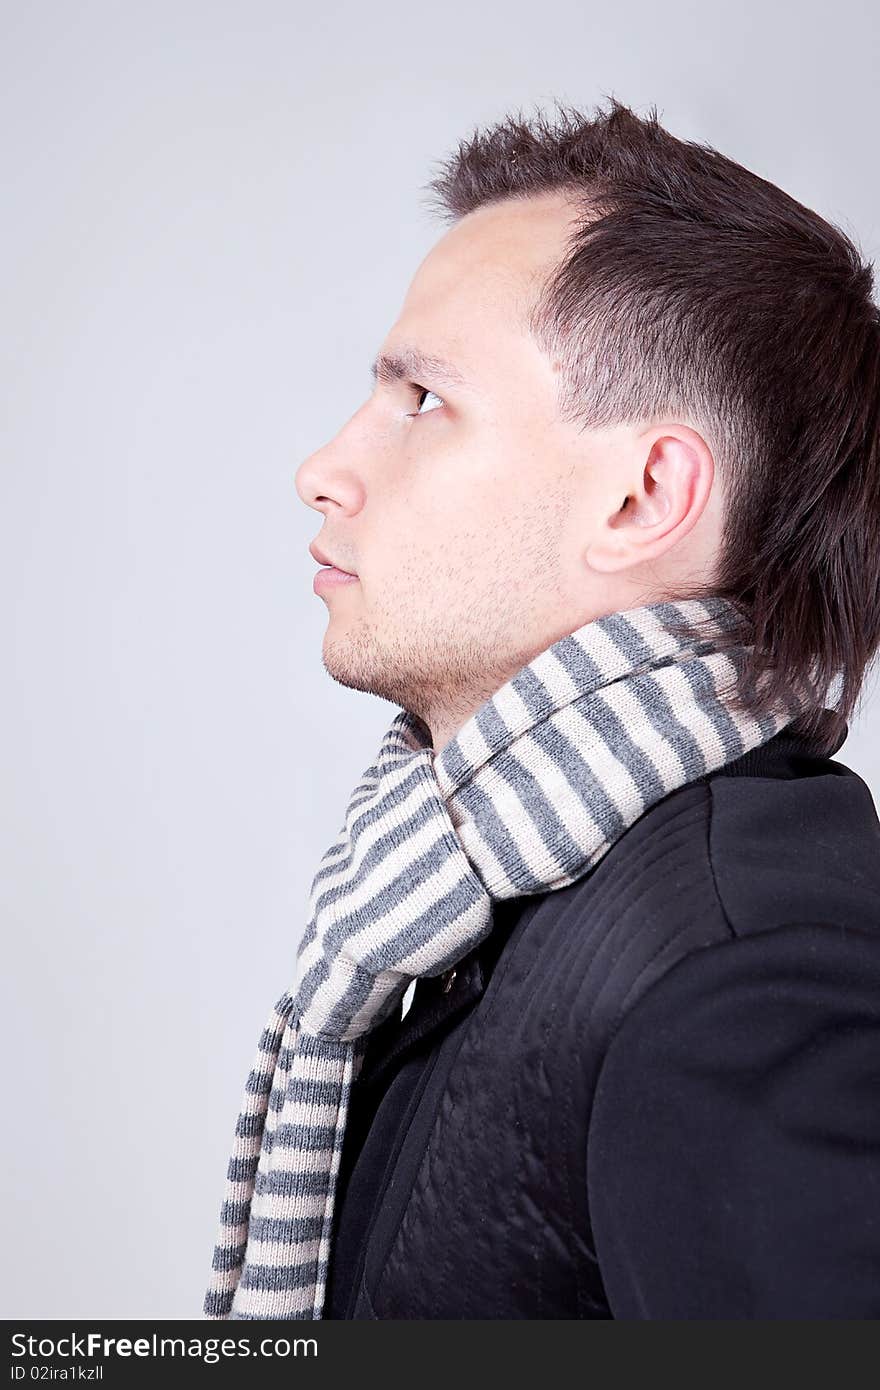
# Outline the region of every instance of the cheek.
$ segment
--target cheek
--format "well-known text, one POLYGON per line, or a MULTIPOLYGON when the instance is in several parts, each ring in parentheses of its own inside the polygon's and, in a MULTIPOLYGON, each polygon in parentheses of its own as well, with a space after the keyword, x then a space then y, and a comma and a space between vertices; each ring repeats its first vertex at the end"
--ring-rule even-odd
POLYGON ((427 525, 435 518, 455 519, 463 529, 477 520, 484 524, 496 519, 519 515, 534 504, 535 482, 533 471, 521 462, 514 445, 506 449, 499 433, 495 432, 483 441, 469 442, 467 446, 434 456, 423 462, 411 479, 412 500, 427 525))
MULTIPOLYGON (((493 567, 502 562, 509 547, 520 552, 541 512, 547 508, 541 476, 542 460, 523 454, 522 441, 506 439, 501 428, 494 428, 481 439, 470 438, 465 445, 444 448, 436 439, 405 458, 396 472, 396 486, 380 507, 380 530, 390 540, 386 558, 390 563, 391 555, 431 556, 434 568, 445 573, 448 561, 471 558, 475 565, 493 555, 493 567)), ((425 435, 431 427, 425 421, 425 435)))

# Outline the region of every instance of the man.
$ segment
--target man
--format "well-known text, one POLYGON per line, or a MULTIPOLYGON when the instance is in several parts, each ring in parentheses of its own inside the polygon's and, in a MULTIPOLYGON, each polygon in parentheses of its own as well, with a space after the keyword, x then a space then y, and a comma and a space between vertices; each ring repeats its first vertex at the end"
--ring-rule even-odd
POLYGON ((508 120, 464 143, 431 185, 453 224, 421 264, 374 364, 375 391, 338 434, 298 469, 298 495, 325 519, 313 548, 329 619, 322 655, 331 677, 402 707, 316 876, 294 990, 278 1001, 248 1083, 205 1311, 208 1317, 453 1318, 860 1318, 880 1316, 880 824, 867 786, 834 760, 880 637, 880 323, 869 269, 840 230, 711 148, 681 141, 612 99, 608 112, 508 120))

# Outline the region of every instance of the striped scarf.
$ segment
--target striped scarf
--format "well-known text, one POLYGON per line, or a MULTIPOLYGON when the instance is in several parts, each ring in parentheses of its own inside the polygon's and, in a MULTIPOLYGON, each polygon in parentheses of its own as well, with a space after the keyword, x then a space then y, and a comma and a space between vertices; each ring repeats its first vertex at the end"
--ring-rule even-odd
POLYGON ((560 890, 586 874, 647 809, 678 787, 765 743, 816 699, 807 694, 757 718, 729 708, 725 698, 742 668, 744 621, 728 601, 717 597, 650 604, 596 619, 546 648, 490 697, 436 756, 425 723, 404 710, 393 720, 374 761, 353 790, 342 830, 320 862, 310 894, 308 923, 298 949, 293 988, 278 999, 261 1037, 235 1133, 204 1315, 213 1319, 320 1319, 330 1254, 335 1189, 349 1100, 371 1029, 391 1014, 415 977, 441 975, 491 931, 493 901, 560 890), (736 644, 721 652, 710 639, 726 630, 736 644))

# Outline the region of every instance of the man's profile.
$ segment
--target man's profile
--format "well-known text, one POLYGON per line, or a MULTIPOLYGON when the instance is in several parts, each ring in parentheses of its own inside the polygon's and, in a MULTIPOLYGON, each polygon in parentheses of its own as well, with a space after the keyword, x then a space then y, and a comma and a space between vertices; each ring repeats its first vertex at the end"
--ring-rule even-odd
POLYGON ((880 821, 866 783, 834 759, 880 642, 880 328, 871 267, 841 230, 711 147, 681 140, 612 98, 604 112, 509 117, 463 142, 428 185, 450 225, 422 262, 373 363, 374 391, 340 431, 297 469, 297 493, 323 520, 312 546, 328 617, 322 660, 334 680, 400 706, 314 877, 296 967, 262 1034, 238 1121, 204 1314, 210 1318, 860 1318, 880 1316, 880 821))

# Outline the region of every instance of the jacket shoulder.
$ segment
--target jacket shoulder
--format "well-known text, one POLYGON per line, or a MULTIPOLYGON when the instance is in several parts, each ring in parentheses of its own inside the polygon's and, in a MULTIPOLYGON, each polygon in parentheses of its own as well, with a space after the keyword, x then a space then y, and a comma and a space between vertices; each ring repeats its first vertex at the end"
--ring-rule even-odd
POLYGON ((673 933, 697 912, 713 923, 712 940, 743 936, 790 922, 824 921, 849 926, 880 927, 880 820, 869 788, 855 772, 841 764, 818 759, 804 775, 731 775, 725 767, 677 789, 652 807, 622 836, 581 886, 591 913, 612 892, 618 915, 632 912, 633 929, 662 918, 673 933))
POLYGON ((869 788, 856 773, 841 763, 818 759, 809 776, 724 776, 724 769, 706 780, 709 797, 708 851, 718 897, 734 936, 743 936, 786 923, 821 922, 880 930, 880 822, 869 788))
POLYGON ((553 976, 561 997, 572 995, 572 1015, 588 1014, 592 1038, 612 1036, 627 1012, 670 970, 691 954, 758 935, 764 938, 791 923, 880 934, 880 825, 869 790, 857 775, 836 765, 833 771, 793 777, 709 775, 680 787, 652 807, 621 836, 590 874, 567 889, 547 895, 527 925, 526 936, 540 942, 541 970, 553 976))

